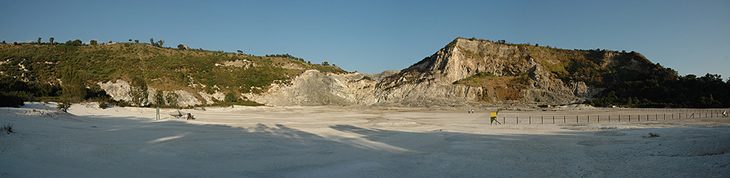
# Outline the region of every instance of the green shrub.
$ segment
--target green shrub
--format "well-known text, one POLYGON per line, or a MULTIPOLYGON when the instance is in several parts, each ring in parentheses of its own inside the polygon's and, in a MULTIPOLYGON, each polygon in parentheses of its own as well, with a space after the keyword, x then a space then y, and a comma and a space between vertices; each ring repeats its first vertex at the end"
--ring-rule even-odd
POLYGON ((103 109, 107 109, 109 105, 109 103, 105 101, 100 101, 99 104, 99 108, 103 109))
POLYGON ((72 40, 68 40, 66 43, 67 46, 82 46, 83 44, 83 42, 81 40, 77 39, 73 41, 72 40))
POLYGON ((158 107, 163 106, 167 105, 166 104, 164 96, 165 97, 163 94, 163 91, 159 90, 158 89, 156 93, 155 93, 153 97, 154 97, 155 102, 158 107))
POLYGON ((72 105, 70 101, 66 100, 62 100, 64 101, 59 102, 57 106, 57 109, 63 112, 67 112, 67 111, 71 106, 72 105))
POLYGON ((23 106, 24 104, 23 97, 19 96, 18 93, 12 93, 0 92, 0 107, 16 107, 23 106))
POLYGON ((239 100, 235 95, 235 94, 231 92, 232 93, 228 93, 225 95, 224 102, 237 102, 239 100))
POLYGON ((177 103, 178 97, 178 95, 177 94, 173 92, 169 92, 165 97, 166 103, 167 101, 167 106, 172 107, 178 107, 177 103))

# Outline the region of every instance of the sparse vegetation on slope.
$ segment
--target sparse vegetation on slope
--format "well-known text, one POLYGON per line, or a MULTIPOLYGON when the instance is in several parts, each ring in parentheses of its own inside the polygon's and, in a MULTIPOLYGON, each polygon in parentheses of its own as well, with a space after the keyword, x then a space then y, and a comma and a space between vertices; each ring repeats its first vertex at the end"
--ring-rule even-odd
POLYGON ((492 98, 496 98, 498 100, 510 100, 521 101, 523 98, 521 94, 521 90, 527 89, 529 84, 529 78, 528 74, 511 75, 501 76, 496 76, 493 74, 486 72, 482 72, 461 80, 454 82, 454 84, 458 84, 485 88, 484 92, 481 99, 488 102, 492 102, 492 98))
POLYGON ((625 81, 613 86, 611 86, 601 93, 598 98, 591 100, 589 103, 595 106, 613 106, 636 107, 680 107, 709 108, 730 107, 730 81, 723 82, 719 75, 707 74, 701 77, 690 75, 680 77, 676 75, 666 74, 659 74, 640 76, 633 80, 625 81))

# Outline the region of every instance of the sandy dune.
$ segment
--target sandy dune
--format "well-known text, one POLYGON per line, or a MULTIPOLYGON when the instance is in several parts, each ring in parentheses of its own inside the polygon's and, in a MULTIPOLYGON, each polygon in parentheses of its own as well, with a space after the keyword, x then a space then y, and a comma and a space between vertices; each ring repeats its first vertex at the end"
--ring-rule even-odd
POLYGON ((715 115, 704 118, 658 120, 659 115, 684 112, 680 110, 626 110, 604 109, 555 111, 500 111, 499 122, 504 117, 509 122, 505 125, 490 125, 487 117, 490 110, 479 110, 473 115, 461 110, 391 108, 372 109, 332 107, 255 107, 209 108, 205 110, 181 110, 195 114, 196 120, 176 119, 166 114, 175 110, 161 109, 162 120, 155 120, 155 108, 122 108, 98 109, 93 105, 74 105, 67 114, 54 111, 52 104, 30 103, 21 108, 0 108, 0 124, 12 124, 14 133, 0 135, 0 177, 223 177, 730 177, 730 118, 715 115), (652 116, 657 121, 619 122, 594 122, 543 124, 524 124, 509 124, 512 117, 531 118, 570 115, 604 115, 623 115, 652 116), (659 137, 650 137, 649 133, 656 133, 659 137))

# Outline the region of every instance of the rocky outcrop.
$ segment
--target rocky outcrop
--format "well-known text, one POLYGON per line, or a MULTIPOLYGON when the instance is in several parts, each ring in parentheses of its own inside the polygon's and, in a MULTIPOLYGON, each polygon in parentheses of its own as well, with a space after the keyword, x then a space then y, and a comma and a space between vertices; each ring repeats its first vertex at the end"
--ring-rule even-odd
POLYGON ((225 94, 219 91, 214 92, 216 93, 210 94, 200 91, 197 93, 203 98, 206 104, 212 104, 216 102, 216 101, 213 100, 222 101, 223 101, 225 97, 225 94))
POLYGON ((289 85, 277 84, 273 84, 266 95, 258 95, 248 94, 246 97, 255 101, 272 105, 328 105, 332 104, 337 105, 351 105, 356 103, 355 97, 348 89, 342 77, 331 77, 314 70, 309 70, 299 76, 289 85))
MULTIPOLYGON (((153 88, 149 88, 145 91, 141 91, 139 87, 134 87, 124 80, 119 79, 115 81, 101 82, 97 83, 107 94, 111 96, 113 100, 120 101, 125 101, 135 106, 142 106, 154 104, 157 104, 157 94, 161 94, 161 97, 166 105, 174 105, 184 107, 194 106, 203 104, 203 102, 198 99, 192 94, 183 90, 157 92, 159 91, 153 88)), ((223 98, 222 94, 213 94, 214 99, 223 98)))
POLYGON ((130 95, 131 87, 129 83, 123 80, 119 79, 115 81, 110 81, 103 83, 101 82, 97 83, 100 87, 102 89, 109 95, 111 96, 113 100, 122 101, 132 101, 132 96, 130 95))
POLYGON ((315 70, 308 70, 296 78, 289 84, 273 84, 267 92, 262 94, 244 94, 245 97, 254 101, 271 105, 301 105, 305 106, 318 105, 371 105, 379 102, 374 96, 376 83, 388 75, 391 75, 397 71, 388 71, 378 74, 371 75, 371 74, 352 73, 348 74, 325 74, 315 70))

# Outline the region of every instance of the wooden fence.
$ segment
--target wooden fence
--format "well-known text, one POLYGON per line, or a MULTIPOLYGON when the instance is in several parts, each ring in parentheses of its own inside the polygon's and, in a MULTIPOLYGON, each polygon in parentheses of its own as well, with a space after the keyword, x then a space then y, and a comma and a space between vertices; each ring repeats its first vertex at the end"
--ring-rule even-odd
POLYGON ((523 114, 501 114, 496 119, 503 124, 552 124, 575 123, 607 123, 630 122, 639 122, 656 121, 669 120, 688 119, 711 118, 716 118, 729 117, 722 114, 727 110, 717 109, 632 109, 625 109, 613 109, 597 114, 576 114, 570 115, 555 113, 551 113, 548 111, 543 114, 528 114, 528 117, 523 114), (644 112, 642 113, 631 113, 633 112, 644 112), (521 115, 519 116, 508 116, 510 115, 521 115))

